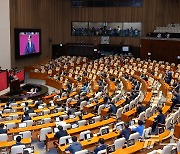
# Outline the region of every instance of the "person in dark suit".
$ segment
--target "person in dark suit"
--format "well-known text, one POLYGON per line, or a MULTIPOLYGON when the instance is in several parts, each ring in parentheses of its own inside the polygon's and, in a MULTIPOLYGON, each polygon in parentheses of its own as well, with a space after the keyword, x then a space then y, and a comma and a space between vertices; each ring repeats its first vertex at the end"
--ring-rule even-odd
POLYGON ((155 132, 156 128, 158 124, 165 124, 165 116, 162 112, 162 109, 159 109, 158 111, 159 113, 157 117, 155 117, 152 127, 152 132, 155 132))
POLYGON ((115 104, 113 103, 111 103, 109 108, 109 112, 113 114, 116 114, 117 110, 117 108, 115 104))
POLYGON ((25 111, 23 117, 22 118, 22 122, 27 120, 31 120, 31 118, 28 113, 29 112, 25 111))
POLYGON ((64 150, 66 151, 70 151, 72 153, 70 154, 75 154, 75 152, 80 151, 82 150, 82 146, 81 143, 77 142, 77 138, 78 137, 74 136, 72 138, 73 143, 68 147, 64 150))
POLYGON ((10 103, 8 102, 7 102, 5 107, 3 108, 6 109, 13 109, 10 107, 10 103))
POLYGON ((102 138, 101 137, 98 141, 98 145, 94 150, 94 154, 96 154, 100 151, 106 149, 107 149, 107 145, 105 144, 104 143, 104 139, 102 138))
POLYGON ((6 134, 7 132, 6 128, 5 130, 4 128, 4 124, 2 122, 0 125, 0 134, 6 134))
POLYGON ((59 131, 55 133, 54 137, 58 138, 58 141, 61 137, 65 136, 69 135, 68 134, 66 130, 63 130, 63 128, 60 124, 58 127, 59 131))
POLYGON ((142 104, 141 102, 138 102, 137 106, 137 110, 136 114, 138 115, 145 110, 145 108, 142 104))
POLYGON ((25 55, 35 53, 36 49, 35 51, 35 46, 33 42, 31 41, 31 37, 33 36, 29 35, 28 38, 28 43, 26 45, 25 51, 25 55))
POLYGON ((118 138, 122 138, 123 137, 127 140, 128 140, 131 133, 131 129, 129 127, 129 123, 125 123, 124 126, 126 128, 123 129, 118 137, 118 138))
POLYGON ((34 113, 34 112, 33 108, 29 106, 28 108, 30 108, 26 111, 29 113, 34 113))
POLYGON ((16 144, 12 145, 14 146, 23 145, 25 145, 21 143, 22 138, 20 137, 22 136, 17 136, 16 139, 16 144))

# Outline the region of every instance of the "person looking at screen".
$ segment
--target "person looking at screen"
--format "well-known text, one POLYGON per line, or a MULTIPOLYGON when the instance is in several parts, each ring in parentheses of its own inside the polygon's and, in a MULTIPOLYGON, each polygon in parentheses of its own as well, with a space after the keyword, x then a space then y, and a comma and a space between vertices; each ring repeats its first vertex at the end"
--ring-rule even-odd
POLYGON ((35 53, 35 46, 31 39, 32 36, 30 34, 28 37, 28 43, 26 45, 25 51, 25 55, 35 53))

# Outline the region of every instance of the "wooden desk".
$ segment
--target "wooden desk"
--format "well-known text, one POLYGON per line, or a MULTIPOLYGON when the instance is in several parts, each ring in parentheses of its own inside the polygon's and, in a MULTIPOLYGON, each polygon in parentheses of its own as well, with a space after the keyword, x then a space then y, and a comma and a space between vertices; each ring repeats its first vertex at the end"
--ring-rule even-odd
MULTIPOLYGON (((111 132, 108 134, 107 134, 100 136, 92 136, 94 137, 90 140, 84 140, 80 142, 82 146, 83 149, 86 149, 92 147, 92 146, 95 147, 99 139, 100 138, 104 138, 105 141, 109 140, 113 140, 112 139, 117 137, 119 135, 119 131, 115 131, 117 132, 111 132)), ((65 153, 65 149, 70 145, 65 145, 63 146, 58 146, 58 154, 62 154, 65 153)))
POLYGON ((144 98, 142 102, 142 105, 146 106, 150 101, 152 96, 152 92, 147 92, 145 97, 144 98))
MULTIPOLYGON (((88 105, 84 106, 83 110, 86 111, 91 112, 97 104, 96 102, 93 102, 88 105)), ((99 104, 103 103, 104 99, 105 98, 102 98, 98 100, 98 104, 99 104)))
MULTIPOLYGON (((105 120, 97 122, 93 124, 83 126, 77 127, 79 128, 71 129, 67 130, 68 134, 72 136, 72 135, 79 134, 79 133, 87 130, 91 130, 96 128, 101 127, 105 125, 106 125, 116 122, 116 119, 112 118, 107 119, 109 120, 105 120)), ((47 134, 46 137, 46 150, 48 151, 49 149, 54 147, 52 143, 58 139, 54 138, 54 133, 49 133, 51 134, 47 134)))
MULTIPOLYGON (((3 148, 7 147, 7 148, 12 146, 17 142, 14 140, 10 141, 4 141, 0 142, 0 149, 3 148)), ((21 141, 21 143, 26 144, 30 144, 31 143, 31 139, 29 138, 23 138, 21 141)))
POLYGON ((180 137, 180 123, 179 123, 175 125, 174 132, 174 136, 179 139, 180 137))
MULTIPOLYGON (((139 141, 135 143, 135 145, 122 149, 123 148, 118 149, 114 152, 112 153, 115 154, 129 154, 134 153, 138 151, 143 149, 144 147, 144 142, 141 142, 139 141)), ((156 142, 154 143, 161 142, 171 136, 170 133, 170 131, 169 130, 165 130, 164 133, 160 134, 161 135, 156 135, 150 139, 149 138, 149 142, 151 140, 156 142), (155 138, 156 140, 153 139, 155 138)))
POLYGON ((136 113, 136 108, 134 108, 128 111, 129 112, 122 113, 122 115, 121 120, 125 122, 126 122, 130 121, 131 117, 136 113))

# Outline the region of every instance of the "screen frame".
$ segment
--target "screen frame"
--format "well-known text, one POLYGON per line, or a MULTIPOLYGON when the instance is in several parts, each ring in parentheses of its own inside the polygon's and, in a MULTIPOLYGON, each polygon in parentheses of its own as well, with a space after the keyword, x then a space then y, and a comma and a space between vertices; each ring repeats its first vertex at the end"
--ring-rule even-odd
POLYGON ((20 28, 16 28, 14 29, 14 33, 15 49, 15 59, 19 59, 29 57, 35 57, 41 55, 41 50, 42 52, 41 47, 41 29, 28 29, 20 28), (38 53, 34 53, 25 55, 20 55, 20 41, 19 34, 22 32, 39 32, 39 51, 38 53))

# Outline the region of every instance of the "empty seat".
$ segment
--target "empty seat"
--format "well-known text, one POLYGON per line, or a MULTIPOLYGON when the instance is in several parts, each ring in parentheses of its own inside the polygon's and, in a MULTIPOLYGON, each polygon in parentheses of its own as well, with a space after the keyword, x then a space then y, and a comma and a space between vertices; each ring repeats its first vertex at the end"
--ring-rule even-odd
POLYGON ((115 149, 116 150, 123 147, 126 141, 124 137, 122 138, 117 139, 114 141, 115 149))

